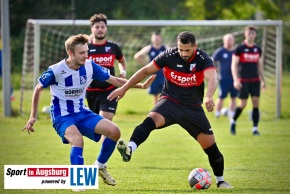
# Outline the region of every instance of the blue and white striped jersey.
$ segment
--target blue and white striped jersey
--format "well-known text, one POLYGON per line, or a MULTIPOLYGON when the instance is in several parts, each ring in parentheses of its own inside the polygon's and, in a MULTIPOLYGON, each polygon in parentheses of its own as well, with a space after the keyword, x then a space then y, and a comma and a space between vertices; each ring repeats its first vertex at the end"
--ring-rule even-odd
POLYGON ((46 89, 50 85, 51 103, 51 111, 52 117, 60 115, 62 116, 67 115, 72 113, 76 113, 88 108, 84 105, 85 93, 87 88, 94 78, 100 81, 104 81, 109 79, 110 75, 107 69, 100 66, 90 60, 86 59, 84 66, 82 66, 77 70, 73 70, 69 68, 64 59, 58 63, 50 66, 47 71, 43 72, 38 80, 41 85, 46 89))

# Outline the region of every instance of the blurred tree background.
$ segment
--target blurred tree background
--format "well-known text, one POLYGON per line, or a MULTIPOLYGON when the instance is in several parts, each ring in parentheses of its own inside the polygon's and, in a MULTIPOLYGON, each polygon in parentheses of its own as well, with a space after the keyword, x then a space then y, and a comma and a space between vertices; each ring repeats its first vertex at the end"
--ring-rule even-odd
POLYGON ((166 0, 111 0, 23 0, 9 0, 11 44, 12 58, 11 63, 12 73, 16 73, 21 72, 23 50, 24 44, 25 26, 28 19, 89 19, 92 14, 99 13, 105 13, 109 20, 248 20, 261 19, 284 20, 283 49, 283 66, 284 70, 290 70, 290 33, 287 32, 290 30, 290 0, 226 0, 166 0))

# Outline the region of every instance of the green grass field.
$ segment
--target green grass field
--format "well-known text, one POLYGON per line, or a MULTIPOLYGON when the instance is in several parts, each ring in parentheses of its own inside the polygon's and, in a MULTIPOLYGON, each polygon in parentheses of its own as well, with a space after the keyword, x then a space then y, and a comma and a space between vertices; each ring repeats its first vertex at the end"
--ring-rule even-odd
MULTIPOLYGON (((231 190, 217 189, 214 181, 209 190, 195 191, 190 188, 187 181, 187 177, 192 168, 203 167, 207 169, 213 174, 206 156, 195 140, 190 137, 182 128, 176 125, 153 132, 147 141, 138 148, 129 163, 122 162, 119 152, 114 152, 108 164, 108 172, 113 176, 117 183, 115 187, 104 185, 100 179, 99 190, 87 190, 85 193, 159 193, 196 193, 200 192, 207 193, 290 193, 290 138, 290 118, 289 114, 290 76, 283 75, 282 119, 269 118, 262 115, 259 127, 261 134, 258 138, 251 133, 252 124, 249 119, 247 111, 243 112, 237 123, 237 136, 232 136, 229 132, 229 120, 225 117, 215 118, 213 113, 208 114, 215 134, 217 143, 225 159, 224 178, 236 188, 231 190)), ((1 155, 1 163, 0 176, 2 180, 4 176, 3 171, 5 165, 19 164, 24 165, 64 165, 69 164, 70 146, 62 144, 59 137, 52 128, 49 115, 41 113, 35 126, 36 132, 30 135, 21 131, 29 116, 30 100, 26 99, 24 103, 25 115, 7 118, 0 116, 1 141, 0 145, 1 155)), ((131 89, 119 103, 118 112, 114 119, 121 129, 123 139, 127 142, 135 126, 142 122, 152 107, 153 103, 153 97, 148 95, 146 90, 131 89)), ((98 154, 101 145, 85 139, 84 156, 86 165, 93 164, 98 154)), ((71 193, 71 190, 4 190, 4 180, 0 181, 0 193, 71 193)), ((49 93, 46 89, 42 95, 39 108, 49 104, 49 93)), ((16 101, 12 102, 14 112, 18 112, 19 102, 19 91, 15 91, 16 101)), ((2 112, 2 96, 0 109, 2 112)), ((247 107, 251 108, 250 102, 247 107)))

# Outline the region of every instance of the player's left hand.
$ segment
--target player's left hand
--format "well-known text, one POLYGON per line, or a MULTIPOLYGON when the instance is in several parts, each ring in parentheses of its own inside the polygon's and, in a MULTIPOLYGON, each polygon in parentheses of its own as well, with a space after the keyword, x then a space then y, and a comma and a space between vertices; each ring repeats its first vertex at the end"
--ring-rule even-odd
POLYGON ((142 84, 142 88, 145 89, 146 89, 152 84, 156 77, 156 74, 151 75, 148 79, 144 80, 146 81, 142 84))
POLYGON ((30 118, 27 122, 25 126, 22 130, 22 131, 27 130, 28 134, 30 134, 30 132, 34 132, 35 131, 33 127, 33 125, 36 121, 36 118, 30 118))
POLYGON ((115 101, 118 101, 124 96, 126 92, 123 88, 124 87, 119 87, 121 88, 118 88, 113 91, 108 95, 107 99, 111 101, 115 99, 117 100, 115 101))
POLYGON ((215 106, 213 98, 207 97, 205 97, 205 106, 208 112, 210 112, 214 111, 215 106))
POLYGON ((120 78, 126 78, 126 71, 125 70, 121 71, 121 73, 119 75, 120 78))

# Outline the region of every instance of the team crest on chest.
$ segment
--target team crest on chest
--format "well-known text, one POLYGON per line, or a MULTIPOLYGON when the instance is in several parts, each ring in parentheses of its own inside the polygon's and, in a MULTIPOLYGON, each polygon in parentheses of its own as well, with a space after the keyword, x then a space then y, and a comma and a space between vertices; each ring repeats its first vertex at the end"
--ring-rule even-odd
POLYGON ((85 76, 80 76, 80 84, 85 84, 87 79, 88 78, 84 75, 85 76))
POLYGON ((195 70, 196 64, 197 63, 192 63, 194 64, 190 64, 190 71, 191 71, 195 70))
POLYGON ((107 52, 111 52, 111 47, 105 47, 105 51, 107 52))

